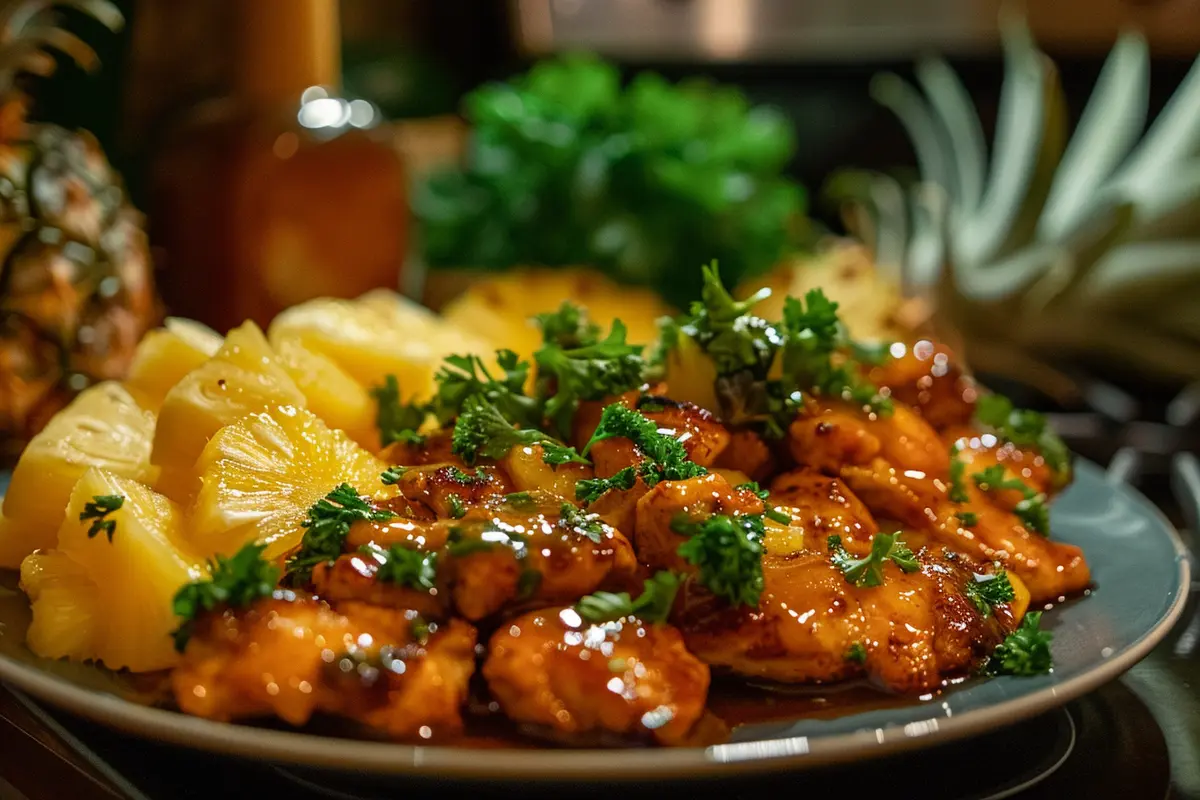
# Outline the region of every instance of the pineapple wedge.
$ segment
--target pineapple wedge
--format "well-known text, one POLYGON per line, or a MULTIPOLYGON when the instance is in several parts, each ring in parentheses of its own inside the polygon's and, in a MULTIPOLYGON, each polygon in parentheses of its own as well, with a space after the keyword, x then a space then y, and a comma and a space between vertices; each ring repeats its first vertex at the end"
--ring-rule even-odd
POLYGON ((510 348, 526 360, 541 346, 541 334, 532 320, 534 314, 556 311, 565 300, 586 307, 590 319, 606 332, 615 318, 621 319, 626 325, 630 343, 648 345, 658 339, 657 318, 675 313, 653 291, 643 288, 619 285, 600 273, 585 269, 541 269, 525 268, 475 281, 442 311, 447 323, 487 339, 490 349, 510 348))
POLYGON ((196 465, 202 484, 190 514, 192 544, 205 555, 232 554, 253 539, 266 544, 265 558, 278 558, 299 544, 303 531, 300 524, 313 504, 341 483, 349 483, 362 493, 381 499, 394 495, 394 490, 382 484, 380 477, 387 465, 349 439, 342 431, 330 429, 310 411, 293 407, 281 407, 249 416, 220 430, 209 442, 196 465))
POLYGON ((354 441, 374 452, 381 448, 375 423, 376 404, 366 389, 329 358, 306 348, 295 340, 283 339, 277 348, 280 363, 306 397, 308 409, 330 426, 345 431, 354 441))
POLYGON ((180 586, 205 575, 204 567, 181 538, 182 514, 174 503, 134 480, 93 468, 86 471, 75 486, 59 532, 56 549, 31 554, 21 564, 21 586, 31 599, 33 619, 26 638, 31 650, 43 657, 101 661, 109 668, 139 672, 168 668, 177 661, 171 633, 178 625, 171 603, 180 586), (86 503, 101 495, 122 495, 123 505, 105 517, 115 523, 111 542, 103 532, 89 537, 90 522, 79 520, 86 503))
POLYGON ((373 291, 355 301, 330 299, 316 300, 287 309, 274 319, 269 332, 271 342, 279 348, 284 341, 293 341, 330 359, 366 388, 382 385, 388 373, 396 376, 404 399, 427 399, 433 392, 433 375, 444 357, 453 353, 488 355, 492 349, 489 344, 449 324, 427 309, 393 292, 373 291))
POLYGON ((155 487, 176 501, 186 503, 198 488, 193 467, 209 439, 221 428, 251 413, 278 405, 305 406, 305 397, 282 366, 259 328, 251 321, 231 331, 215 356, 190 372, 168 392, 161 408, 154 436, 151 461, 162 468, 162 475, 155 487))
POLYGON ((24 557, 36 549, 52 545, 74 486, 82 474, 90 467, 101 467, 114 474, 149 482, 158 474, 149 461, 156 415, 141 407, 128 390, 114 382, 103 382, 87 389, 53 418, 45 428, 31 440, 14 469, 3 503, 3 522, 0 526, 0 567, 17 568, 24 557))
POLYGON ((159 408, 168 392, 187 374, 215 356, 222 344, 222 337, 211 329, 195 321, 178 318, 167 318, 163 327, 148 332, 137 347, 125 385, 150 407, 159 408))

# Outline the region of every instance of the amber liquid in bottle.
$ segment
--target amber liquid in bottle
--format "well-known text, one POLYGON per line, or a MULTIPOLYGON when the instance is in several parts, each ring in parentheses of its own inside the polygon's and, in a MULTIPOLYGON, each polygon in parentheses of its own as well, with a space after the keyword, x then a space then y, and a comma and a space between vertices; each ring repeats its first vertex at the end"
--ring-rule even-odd
POLYGON ((404 174, 397 151, 381 133, 362 126, 372 110, 365 103, 347 104, 336 97, 339 68, 339 37, 336 0, 257 0, 239 3, 233 42, 237 67, 231 95, 199 106, 167 134, 154 162, 150 188, 151 234, 159 258, 163 296, 171 314, 196 318, 223 332, 249 318, 264 326, 283 308, 318 296, 353 297, 375 287, 398 287, 404 251, 407 212, 404 174))

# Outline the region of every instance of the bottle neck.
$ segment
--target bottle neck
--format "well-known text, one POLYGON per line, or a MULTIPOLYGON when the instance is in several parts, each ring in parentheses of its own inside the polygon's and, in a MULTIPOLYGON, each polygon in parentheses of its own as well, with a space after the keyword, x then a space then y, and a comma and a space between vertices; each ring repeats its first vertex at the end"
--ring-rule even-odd
POLYGON ((299 102, 304 89, 313 86, 323 86, 336 93, 340 83, 340 32, 337 0, 245 0, 239 2, 235 25, 236 67, 233 90, 243 100, 261 103, 299 102))

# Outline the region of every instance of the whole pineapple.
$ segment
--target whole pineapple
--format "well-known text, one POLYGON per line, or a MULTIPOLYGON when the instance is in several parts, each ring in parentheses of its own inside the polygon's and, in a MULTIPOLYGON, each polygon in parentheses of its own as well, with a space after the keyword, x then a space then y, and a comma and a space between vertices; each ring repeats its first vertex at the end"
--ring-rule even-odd
POLYGON ((0 12, 0 463, 8 460, 72 396, 96 381, 124 376, 140 336, 157 321, 158 313, 147 243, 140 214, 129 205, 121 183, 93 135, 27 120, 30 98, 18 88, 18 81, 29 75, 46 76, 56 64, 47 47, 63 52, 87 70, 96 66, 95 52, 80 40, 55 25, 54 6, 72 6, 93 16, 113 30, 122 24, 121 14, 106 0, 17 0, 0 12))

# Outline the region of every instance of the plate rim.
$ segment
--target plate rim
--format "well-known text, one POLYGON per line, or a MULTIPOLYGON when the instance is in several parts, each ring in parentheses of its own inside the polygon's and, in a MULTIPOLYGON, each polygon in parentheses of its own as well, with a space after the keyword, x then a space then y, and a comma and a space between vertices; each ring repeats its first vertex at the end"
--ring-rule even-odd
MULTIPOLYGON (((602 776, 609 781, 805 769, 876 758, 951 741, 1020 721, 1063 704, 1118 677, 1146 656, 1172 629, 1185 608, 1191 585, 1189 553, 1174 525, 1142 493, 1125 483, 1112 485, 1158 521, 1174 548, 1178 583, 1175 598, 1160 619, 1125 649, 1077 676, 1019 697, 938 720, 932 727, 895 726, 815 737, 804 736, 723 744, 701 748, 595 749, 483 749, 356 740, 219 722, 139 704, 81 686, 0 654, 0 679, 35 698, 82 717, 140 737, 242 758, 339 771, 364 770, 380 775, 436 776, 468 780, 567 780, 602 776), (611 769, 619 756, 620 772, 611 769)), ((1103 468, 1077 457, 1076 468, 1109 483, 1103 468)))

